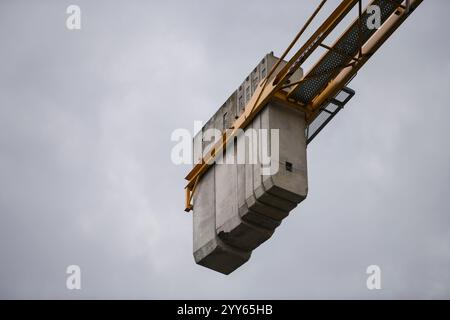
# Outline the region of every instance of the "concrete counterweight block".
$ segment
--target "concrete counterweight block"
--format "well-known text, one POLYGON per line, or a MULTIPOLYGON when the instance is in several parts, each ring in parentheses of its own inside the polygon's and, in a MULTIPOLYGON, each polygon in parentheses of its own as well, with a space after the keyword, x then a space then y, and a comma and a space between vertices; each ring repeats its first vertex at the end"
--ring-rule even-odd
POLYGON ((251 252, 249 252, 232 247, 224 243, 216 234, 216 228, 215 177, 215 167, 213 166, 204 174, 198 184, 193 197, 194 202, 193 223, 193 244, 194 258, 196 263, 224 274, 229 274, 242 265, 250 258, 251 252))
POLYGON ((216 201, 216 232, 220 239, 232 246, 246 251, 250 251, 256 248, 272 236, 273 230, 244 221, 239 214, 238 205, 238 199, 241 195, 241 191, 243 188, 243 183, 242 179, 238 179, 238 168, 236 164, 236 153, 234 153, 233 164, 222 164, 218 163, 214 164, 216 185, 215 193, 216 201))
MULTIPOLYGON (((270 211, 270 208, 264 205, 259 205, 259 211, 251 210, 248 206, 246 199, 246 187, 245 164, 237 164, 238 180, 238 212, 243 221, 245 221, 272 231, 276 229, 280 224, 282 220, 276 220, 271 217, 274 216, 283 215, 285 213, 275 208, 272 209, 272 214, 264 214, 264 211, 270 211)), ((253 208, 257 207, 256 199, 253 208)))
MULTIPOLYGON (((252 251, 270 238, 281 223, 298 204, 306 197, 307 189, 305 119, 302 112, 285 105, 270 101, 253 119, 233 140, 225 149, 224 159, 217 159, 205 172, 197 183, 193 196, 193 220, 194 238, 193 253, 196 263, 224 274, 229 274, 249 260, 252 251), (276 129, 278 135, 272 136, 271 129, 276 129)), ((279 60, 270 53, 264 57, 245 79, 239 87, 202 127, 193 140, 193 155, 194 165, 199 163, 206 154, 210 154, 215 143, 220 140, 227 131, 235 128, 235 120, 242 116, 258 86, 279 60)), ((297 70, 289 79, 294 83, 302 78, 302 70, 297 70)), ((286 65, 287 61, 280 61, 277 71, 286 65)))
POLYGON ((201 178, 194 193, 194 257, 198 264, 228 275, 247 261, 250 257, 252 251, 270 238, 281 222, 298 203, 305 199, 307 191, 305 122, 303 113, 282 105, 268 104, 254 119, 243 134, 237 136, 235 145, 228 146, 224 158, 218 157, 215 164, 211 166, 201 178), (275 135, 271 135, 271 129, 277 129, 275 135), (227 163, 231 159, 231 164, 227 163))
POLYGON ((251 251, 255 249, 270 238, 273 234, 273 230, 268 230, 262 227, 259 227, 251 223, 243 221, 240 217, 236 217, 229 220, 226 225, 223 225, 218 231, 218 236, 226 243, 234 247, 247 251, 251 251))
MULTIPOLYGON (((264 108, 260 114, 261 128, 274 129, 278 129, 279 135, 275 142, 271 134, 260 135, 261 141, 267 145, 269 150, 278 150, 278 156, 271 155, 270 159, 271 163, 258 166, 255 171, 255 175, 260 174, 260 177, 254 177, 258 180, 255 184, 255 192, 256 198, 263 202, 270 202, 284 209, 291 210, 306 198, 308 191, 306 145, 305 126, 306 126, 304 113, 287 106, 280 104, 271 103, 264 108), (262 174, 263 167, 267 168, 274 164, 274 161, 278 161, 278 165, 271 167, 276 169, 273 174, 262 174), (273 146, 274 142, 279 146, 273 146)), ((264 148, 260 148, 264 154, 264 148)))
POLYGON ((262 183, 261 160, 261 129, 267 130, 269 128, 261 128, 261 112, 253 120, 252 124, 246 130, 246 134, 250 136, 250 132, 253 132, 252 147, 249 151, 251 154, 248 158, 245 168, 246 172, 246 205, 250 210, 277 221, 281 222, 284 218, 288 216, 290 210, 295 209, 296 204, 268 193, 264 189, 262 183))
POLYGON ((238 200, 239 208, 239 213, 242 219, 273 230, 280 225, 282 219, 283 219, 288 215, 288 211, 276 207, 269 204, 265 204, 257 200, 254 193, 254 167, 257 162, 256 155, 257 157, 258 145, 258 131, 254 127, 254 123, 259 121, 259 114, 246 129, 244 135, 238 136, 238 150, 245 150, 245 160, 244 164, 238 164, 238 188, 241 187, 238 200))

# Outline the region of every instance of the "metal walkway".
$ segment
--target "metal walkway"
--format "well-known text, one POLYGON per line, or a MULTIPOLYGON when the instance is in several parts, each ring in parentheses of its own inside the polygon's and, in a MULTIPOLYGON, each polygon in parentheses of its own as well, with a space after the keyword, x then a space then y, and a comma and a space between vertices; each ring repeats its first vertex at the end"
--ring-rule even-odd
MULTIPOLYGON (((300 102, 305 104, 310 103, 339 72, 344 68, 358 60, 353 57, 358 56, 361 46, 366 43, 369 39, 378 29, 369 29, 366 23, 372 14, 365 11, 347 30, 332 47, 324 46, 328 51, 305 76, 302 82, 295 87, 289 94, 289 96, 300 102)), ((381 25, 383 25, 386 21, 397 9, 403 0, 376 0, 371 4, 379 6, 381 13, 381 25)))

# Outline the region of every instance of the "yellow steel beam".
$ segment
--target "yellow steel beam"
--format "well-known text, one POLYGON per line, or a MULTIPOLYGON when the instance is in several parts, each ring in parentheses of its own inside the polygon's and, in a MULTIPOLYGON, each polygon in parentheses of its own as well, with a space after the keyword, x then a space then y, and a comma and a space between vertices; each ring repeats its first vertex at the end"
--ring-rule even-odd
POLYGON ((279 71, 274 80, 275 84, 281 83, 283 84, 301 65, 311 54, 323 40, 327 37, 349 12, 356 4, 360 0, 343 0, 323 23, 305 43, 293 56, 285 66, 279 71))
MULTIPOLYGON (((401 24, 406 18, 408 14, 404 6, 399 6, 400 14, 391 16, 383 25, 366 43, 361 50, 362 56, 357 55, 353 58, 355 62, 339 71, 326 88, 306 106, 293 100, 281 89, 285 87, 285 83, 291 76, 348 13, 359 0, 343 0, 340 4, 310 38, 293 56, 281 70, 275 74, 276 67, 272 68, 268 76, 261 81, 250 100, 246 105, 243 113, 233 124, 232 131, 223 133, 222 139, 215 144, 202 159, 201 163, 196 164, 185 178, 188 182, 185 188, 185 211, 189 212, 193 207, 191 203, 194 191, 200 178, 214 162, 217 156, 222 153, 228 144, 235 136, 239 129, 245 128, 253 119, 256 114, 272 99, 278 100, 304 111, 309 123, 316 116, 320 107, 331 97, 335 96, 347 83, 365 63, 370 57, 401 24)), ((284 58, 299 38, 305 28, 303 28, 282 56, 284 58)), ((411 10, 415 9, 423 0, 410 0, 409 5, 411 10)), ((325 1, 322 1, 318 9, 322 7, 325 1)), ((306 25, 310 23, 312 19, 310 18, 306 25)), ((312 17, 318 13, 317 9, 312 17)), ((297 86, 302 84, 298 82, 297 86)))
POLYGON ((366 42, 362 48, 362 59, 361 59, 350 67, 341 70, 340 72, 317 97, 313 99, 307 107, 310 112, 314 115, 310 120, 311 122, 320 111, 320 107, 331 97, 334 97, 354 76, 358 71, 398 28, 406 19, 411 11, 415 10, 424 0, 410 0, 409 7, 409 11, 406 6, 398 6, 397 13, 390 16, 376 33, 366 42))
MULTIPOLYGON (((333 44, 334 45, 328 46, 324 46, 330 48, 327 50, 332 50, 335 46, 344 36, 350 32, 352 27, 356 21, 361 22, 361 20, 360 15, 362 10, 361 7, 361 2, 362 1, 358 0, 359 7, 358 10, 359 14, 357 19, 351 23, 341 35, 341 36, 337 38, 333 44)), ((288 95, 289 96, 291 96, 301 85, 306 78, 310 77, 309 72, 308 72, 304 74, 304 79, 303 79, 298 83, 295 86, 291 87, 291 89, 288 95)), ((313 66, 310 70, 314 70, 315 67, 320 64, 323 58, 325 58, 328 53, 329 52, 325 52, 322 56, 313 66)), ((339 73, 340 69, 336 68, 335 69, 330 71, 334 71, 335 74, 339 73)), ((351 57, 354 59, 358 60, 359 56, 359 55, 356 57, 351 57)), ((359 45, 360 47, 364 44, 360 43, 359 45)), ((375 0, 370 4, 367 7, 371 5, 371 4, 377 0, 375 0)), ((341 69, 346 67, 348 66, 342 66, 341 69)), ((318 46, 322 45, 319 42, 318 46)), ((364 11, 368 10, 366 8, 364 11)))
MULTIPOLYGON (((195 182, 204 174, 213 163, 217 155, 220 154, 235 135, 238 130, 246 127, 256 115, 281 88, 285 81, 300 67, 302 60, 304 61, 337 25, 359 0, 343 0, 340 4, 303 46, 298 50, 284 67, 273 78, 271 76, 277 68, 274 66, 268 76, 261 81, 255 92, 246 106, 242 115, 234 122, 231 134, 224 133, 222 139, 215 144, 208 152, 201 162, 195 165, 185 178, 188 182, 185 188, 185 196, 186 198, 185 211, 189 212, 193 208, 191 201, 196 184, 195 182)), ((322 1, 312 16, 287 49, 280 59, 282 60, 294 46, 312 20, 326 1, 322 1)), ((292 101, 288 100, 284 97, 288 103, 296 105, 292 101)), ((278 94, 277 100, 283 95, 278 94)))

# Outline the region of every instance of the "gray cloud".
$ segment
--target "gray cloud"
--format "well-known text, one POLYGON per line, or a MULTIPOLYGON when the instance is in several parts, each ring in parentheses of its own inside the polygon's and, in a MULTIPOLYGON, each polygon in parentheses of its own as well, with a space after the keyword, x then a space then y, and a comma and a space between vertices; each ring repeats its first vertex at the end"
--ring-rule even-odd
POLYGON ((448 47, 445 41, 448 1, 426 1, 376 55, 351 84, 358 93, 344 112, 311 144, 308 151, 310 190, 309 197, 290 215, 274 237, 255 251, 250 262, 228 277, 197 266, 192 259, 192 217, 183 212, 183 178, 189 167, 170 164, 171 131, 181 127, 192 128, 194 120, 207 120, 264 54, 272 50, 279 55, 314 8, 314 3, 288 0, 278 4, 266 1, 79 1, 83 18, 81 31, 68 31, 65 27, 67 1, 3 1, 0 5, 0 229, 0 298, 433 298, 450 298, 450 220, 446 196, 450 193, 450 154, 447 141, 450 97, 448 47), (74 293, 65 289, 65 268, 72 263, 82 266, 82 290, 74 293), (382 290, 375 292, 366 290, 366 266, 377 263, 383 270, 382 290))

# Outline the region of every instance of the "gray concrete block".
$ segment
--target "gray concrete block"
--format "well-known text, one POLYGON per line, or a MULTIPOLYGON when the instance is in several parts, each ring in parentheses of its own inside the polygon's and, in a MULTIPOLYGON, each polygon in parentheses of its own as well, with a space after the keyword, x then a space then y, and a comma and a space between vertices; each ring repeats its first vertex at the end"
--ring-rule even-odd
MULTIPOLYGON (((251 210, 244 204, 243 206, 239 208, 239 214, 243 221, 251 223, 257 226, 259 226, 269 230, 273 230, 273 231, 280 225, 282 220, 276 220, 264 213, 258 212, 251 210)), ((266 207, 263 208, 266 209, 266 207)))
POLYGON ((199 163, 200 163, 203 157, 202 149, 203 147, 203 133, 201 129, 194 137, 193 142, 193 151, 192 156, 193 154, 193 164, 194 166, 199 163))
MULTIPOLYGON (((281 219, 277 220, 270 217, 284 215, 283 211, 280 213, 275 207, 268 215, 263 213, 250 210, 247 204, 246 197, 246 163, 237 164, 238 190, 238 212, 243 221, 249 222, 267 229, 271 230, 275 230, 281 223, 281 219)), ((245 135, 238 138, 238 143, 240 139, 245 139, 245 135)), ((263 208, 263 210, 270 211, 271 208, 263 208)))
POLYGON ((255 213, 260 214, 271 219, 279 221, 280 222, 289 215, 289 211, 283 210, 277 207, 258 201, 254 195, 250 195, 246 200, 246 207, 242 207, 242 212, 247 209, 248 210, 255 213))
POLYGON ((197 264, 224 274, 228 275, 248 261, 251 255, 251 252, 247 252, 232 247, 224 243, 220 239, 216 238, 210 241, 199 249, 194 252, 194 258, 197 264))
POLYGON ((273 190, 267 190, 261 181, 261 185, 258 186, 255 190, 255 196, 258 201, 262 203, 267 205, 269 204, 272 206, 280 209, 287 213, 293 210, 297 205, 297 203, 291 201, 281 197, 276 194, 269 192, 273 190))
MULTIPOLYGON (((236 166, 237 168, 237 174, 238 182, 237 186, 238 192, 238 207, 239 215, 244 221, 252 223, 270 230, 274 230, 281 224, 281 219, 275 219, 272 217, 278 217, 283 216, 288 213, 279 212, 279 210, 275 208, 265 208, 265 205, 259 205, 259 211, 255 211, 247 207, 249 203, 257 208, 258 205, 254 196, 253 195, 253 168, 249 158, 249 148, 251 148, 251 142, 252 138, 244 133, 237 136, 237 149, 244 153, 243 159, 238 159, 236 166)), ((248 128, 252 128, 251 123, 248 128)))
MULTIPOLYGON (((228 274, 250 259, 251 251, 273 236, 273 231, 243 220, 238 211, 237 165, 215 164, 201 178, 194 193, 194 256, 196 263, 224 274, 228 274)), ((239 190, 243 189, 242 185, 239 190)))
MULTIPOLYGON (((298 204, 306 198, 308 189, 307 172, 307 164, 306 143, 305 128, 306 124, 305 120, 304 113, 289 107, 281 104, 271 103, 261 112, 261 126, 264 128, 275 129, 279 129, 279 171, 275 174, 262 176, 262 184, 263 188, 267 193, 292 202, 298 204)), ((264 138, 268 139, 269 146, 272 143, 269 136, 264 138)), ((257 194, 262 191, 256 191, 257 194)))
MULTIPOLYGON (((193 196, 194 208, 193 214, 194 236, 193 255, 198 264, 228 275, 250 259, 251 251, 269 239, 281 222, 297 204, 306 197, 307 191, 305 124, 303 114, 287 107, 270 103, 255 118, 246 130, 251 129, 280 129, 280 157, 276 163, 280 170, 271 176, 263 174, 263 163, 250 161, 248 149, 246 147, 245 164, 215 164, 204 174, 198 184, 193 196)), ((232 126, 234 120, 243 110, 244 105, 250 98, 259 80, 265 76, 277 59, 269 53, 242 84, 207 122, 200 133, 194 138, 194 161, 209 152, 210 148, 221 136, 220 132, 232 126), (214 139, 207 134, 207 129, 215 129, 214 139)), ((257 131, 253 151, 261 153, 261 142, 272 143, 270 136, 264 136, 257 131)), ((292 79, 301 79, 301 71, 293 75, 292 79)), ((280 68, 287 62, 282 61, 280 68)), ((262 158, 259 154, 256 160, 262 158)))
POLYGON ((213 239, 215 238, 215 197, 214 190, 215 186, 214 171, 214 167, 211 167, 202 177, 198 183, 195 192, 194 190, 193 201, 194 208, 193 215, 193 242, 194 252, 201 248, 213 239))
POLYGON ((196 263, 203 266, 225 274, 229 274, 250 259, 251 252, 248 252, 234 248, 222 242, 216 235, 216 210, 215 187, 215 168, 213 166, 204 174, 198 184, 193 197, 194 202, 193 221, 193 244, 194 258, 196 263))
POLYGON ((274 231, 258 226, 250 222, 246 222, 238 215, 230 219, 217 230, 219 238, 228 244, 234 247, 241 249, 245 251, 251 251, 255 249, 270 238, 273 235, 274 231))
POLYGON ((253 171, 253 195, 255 199, 250 199, 251 202, 257 201, 263 204, 269 205, 276 208, 281 210, 286 214, 282 217, 285 218, 291 210, 295 208, 296 204, 290 201, 276 196, 267 192, 264 188, 262 181, 263 177, 261 169, 262 149, 262 135, 260 129, 270 129, 272 128, 263 127, 261 122, 263 114, 267 112, 271 105, 268 105, 255 117, 252 123, 252 128, 258 132, 257 137, 257 147, 258 157, 256 157, 256 163, 252 165, 253 171))
POLYGON ((246 154, 245 164, 243 166, 245 173, 245 201, 239 203, 239 208, 241 216, 249 214, 248 218, 250 221, 255 220, 261 222, 258 224, 267 226, 271 224, 271 221, 278 221, 274 225, 278 226, 282 219, 284 219, 288 214, 288 210, 283 210, 278 207, 273 206, 269 204, 265 204, 257 200, 254 191, 255 187, 254 172, 255 162, 258 160, 253 158, 249 153, 253 153, 253 157, 257 152, 257 135, 251 135, 252 130, 259 128, 258 124, 255 129, 254 123, 259 121, 259 115, 257 115, 251 124, 246 128, 245 133, 249 143, 245 148, 246 154))
POLYGON ((215 191, 216 213, 216 229, 218 229, 222 226, 229 220, 238 216, 237 193, 237 168, 231 164, 214 164, 215 178, 215 191))
POLYGON ((216 233, 224 242, 234 247, 248 251, 250 251, 256 248, 271 237, 273 231, 243 220, 238 211, 238 194, 243 188, 244 181, 242 181, 242 176, 238 180, 238 168, 236 164, 214 164, 215 176, 215 190, 216 212, 216 233))

